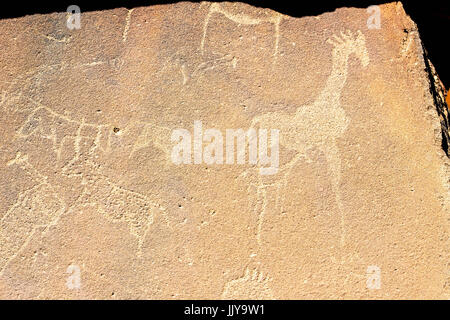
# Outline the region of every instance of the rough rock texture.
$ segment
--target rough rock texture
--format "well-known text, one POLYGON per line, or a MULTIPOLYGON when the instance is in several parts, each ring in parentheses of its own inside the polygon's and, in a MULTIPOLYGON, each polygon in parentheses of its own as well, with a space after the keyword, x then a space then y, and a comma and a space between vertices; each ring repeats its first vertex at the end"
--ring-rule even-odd
POLYGON ((449 161, 444 150, 448 144, 448 112, 438 79, 423 50, 417 29, 399 3, 381 5, 381 29, 368 29, 366 9, 344 8, 315 17, 296 18, 244 4, 179 3, 140 8, 81 13, 81 30, 66 28, 66 12, 0 21, 0 196, 0 298, 190 298, 255 298, 276 299, 321 298, 450 298, 449 244, 449 161), (267 128, 279 130, 279 171, 273 175, 261 175, 257 164, 173 164, 171 132, 179 127, 193 132, 194 121, 202 121, 203 129, 214 128, 225 134, 227 129, 267 128))

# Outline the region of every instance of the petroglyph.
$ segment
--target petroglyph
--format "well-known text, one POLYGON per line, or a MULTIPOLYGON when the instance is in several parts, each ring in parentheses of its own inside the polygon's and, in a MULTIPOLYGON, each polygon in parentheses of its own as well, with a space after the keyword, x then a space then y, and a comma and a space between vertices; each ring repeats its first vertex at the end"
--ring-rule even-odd
POLYGON ((96 60, 89 62, 72 64, 62 61, 64 62, 48 65, 42 65, 32 68, 26 72, 19 75, 11 81, 5 81, 1 79, 0 80, 9 83, 8 87, 2 91, 1 96, 0 106, 3 106, 4 111, 28 111, 25 105, 17 104, 20 98, 24 97, 27 99, 31 99, 23 93, 32 86, 33 80, 37 85, 41 80, 42 75, 47 72, 60 72, 66 69, 81 70, 102 65, 107 65, 112 67, 113 69, 118 70, 123 66, 124 62, 123 58, 115 58, 107 60, 96 60), (11 110, 6 110, 9 105, 11 110), (19 105, 21 109, 17 109, 19 105))
MULTIPOLYGON (((59 174, 68 177, 82 177, 82 193, 76 202, 85 204, 99 206, 99 212, 103 213, 106 218, 115 222, 124 222, 128 224, 130 233, 138 239, 138 257, 142 252, 142 246, 149 227, 153 222, 155 212, 160 212, 165 215, 165 208, 158 204, 158 199, 153 200, 142 194, 125 188, 115 183, 108 177, 100 173, 100 165, 95 162, 99 152, 109 152, 111 148, 111 138, 114 126, 110 124, 103 124, 89 123, 82 119, 80 121, 56 112, 49 107, 22 94, 23 88, 16 91, 11 85, 8 95, 8 104, 21 97, 27 102, 27 107, 20 111, 29 113, 24 123, 16 133, 16 139, 25 139, 34 135, 52 141, 52 151, 56 154, 57 161, 61 160, 61 156, 64 148, 69 148, 71 144, 73 149, 65 150, 74 153, 73 157, 63 166, 59 174), (68 134, 68 132, 75 132, 75 134, 68 134)), ((23 78, 28 84, 34 75, 31 71, 30 73, 20 79, 16 79, 11 83, 18 85, 23 78)), ((26 196, 40 198, 39 194, 28 194, 32 192, 40 192, 42 188, 34 188, 27 191, 26 196)), ((27 157, 9 164, 26 164, 30 167, 27 157)), ((39 223, 36 228, 49 225, 43 223, 39 223)), ((82 66, 90 66, 97 65, 97 63, 89 63, 82 66)), ((9 249, 5 246, 5 250, 9 249)))
POLYGON ((128 37, 129 27, 130 29, 131 18, 132 12, 135 10, 133 9, 129 9, 127 13, 124 29, 122 37, 123 42, 126 42, 128 37))
POLYGON ((212 3, 209 8, 209 10, 204 22, 202 39, 201 40, 200 49, 203 56, 206 38, 208 27, 210 20, 214 13, 218 13, 223 15, 230 20, 240 25, 258 25, 262 23, 270 23, 274 25, 274 31, 275 35, 274 44, 274 51, 273 56, 275 61, 277 57, 279 49, 280 29, 280 24, 282 20, 282 14, 274 12, 274 16, 269 16, 262 18, 255 18, 248 15, 242 13, 234 14, 222 8, 222 6, 218 3, 212 3))
POLYGON ((339 8, 316 17, 289 17, 266 8, 237 3, 183 2, 131 10, 120 8, 87 13, 83 28, 69 32, 63 15, 36 15, 0 21, 0 40, 12 50, 0 50, 0 299, 162 299, 166 298, 245 299, 354 299, 438 299, 449 297, 448 250, 449 175, 446 138, 448 119, 444 96, 416 28, 399 3, 379 4, 383 20, 383 30, 368 30, 366 8, 339 8), (367 266, 380 266, 384 281, 380 290, 367 290, 367 266), (80 266, 82 290, 69 290, 67 267, 80 266), (186 146, 174 162, 171 156, 176 143, 186 146), (202 134, 192 135, 192 122, 203 122, 202 134), (254 139, 247 132, 270 131, 265 139, 254 139), (172 140, 173 131, 186 127, 185 136, 172 140), (276 149, 264 145, 274 141, 271 130, 278 131, 276 149), (261 174, 261 169, 279 169, 270 175, 261 174), (234 132, 232 139, 227 139, 227 132, 234 132))
POLYGON ((48 178, 42 174, 30 163, 27 155, 22 155, 18 153, 15 158, 7 163, 7 166, 19 165, 37 184, 26 190, 19 193, 17 200, 0 220, 0 277, 8 265, 8 264, 18 256, 27 245, 37 230, 41 229, 44 234, 50 227, 56 225, 60 217, 66 210, 67 206, 63 200, 59 197, 56 188, 49 183, 48 178))
POLYGON ((216 52, 212 52, 212 56, 213 55, 218 57, 210 59, 209 60, 197 63, 188 63, 186 58, 184 57, 185 53, 184 50, 179 50, 174 54, 167 59, 160 70, 158 72, 160 73, 166 71, 171 68, 176 70, 178 69, 181 75, 181 81, 182 85, 186 85, 191 81, 197 79, 202 75, 211 70, 213 70, 219 67, 230 66, 236 69, 237 62, 237 58, 236 58, 229 54, 224 54, 216 52))
POLYGON ((359 30, 355 36, 351 31, 342 32, 340 37, 334 35, 332 39, 328 39, 327 43, 333 45, 332 56, 332 70, 321 93, 311 105, 302 106, 297 108, 294 116, 277 112, 268 113, 257 116, 252 119, 252 127, 258 125, 262 127, 277 127, 281 133, 281 144, 288 149, 297 152, 292 160, 280 168, 284 177, 273 184, 264 184, 260 176, 257 191, 258 203, 261 203, 261 210, 258 205, 255 208, 258 215, 258 224, 257 231, 258 243, 261 244, 261 232, 263 220, 266 213, 267 198, 266 187, 273 186, 277 188, 277 203, 279 203, 281 186, 287 186, 289 176, 291 171, 300 160, 307 158, 307 151, 316 148, 323 152, 327 159, 328 169, 335 198, 341 218, 341 234, 340 243, 342 247, 345 242, 345 217, 339 189, 341 177, 341 158, 336 142, 345 132, 350 121, 340 103, 340 97, 348 76, 348 58, 354 53, 364 67, 368 65, 369 59, 364 36, 359 30))
POLYGON ((235 66, 236 60, 236 58, 231 55, 227 54, 222 54, 214 52, 212 52, 213 54, 218 56, 217 58, 206 61, 199 64, 196 67, 192 73, 192 77, 195 77, 209 70, 212 70, 221 65, 235 66))
POLYGON ((239 299, 260 299, 264 300, 275 299, 269 285, 272 280, 271 278, 263 273, 257 268, 252 269, 246 268, 243 276, 237 279, 229 281, 225 286, 222 295, 222 299, 239 299))
MULTIPOLYGON (((65 120, 70 123, 77 123, 78 127, 75 136, 65 135, 60 141, 60 146, 56 150, 60 156, 63 143, 64 139, 73 140, 73 148, 75 153, 72 159, 62 168, 61 173, 67 177, 78 176, 82 178, 83 191, 77 202, 82 203, 94 203, 102 206, 101 212, 105 213, 106 217, 116 222, 121 221, 126 222, 129 226, 131 234, 137 237, 138 241, 138 254, 141 253, 142 245, 149 226, 153 223, 153 218, 156 211, 164 213, 165 209, 156 202, 141 194, 119 186, 106 176, 99 173, 99 165, 95 163, 95 152, 105 151, 100 142, 105 133, 104 129, 108 129, 108 134, 106 140, 103 144, 107 146, 106 152, 110 146, 111 125, 96 125, 91 123, 79 122, 66 118, 65 120), (87 128, 93 129, 94 135, 82 135, 82 131, 87 128)), ((53 133, 55 130, 55 121, 50 119, 50 122, 42 122, 38 124, 41 126, 36 126, 33 132, 37 132, 37 128, 45 128, 45 123, 53 126, 53 133)), ((38 110, 49 110, 49 108, 40 106, 38 110)), ((63 116, 55 114, 51 114, 58 118, 63 116)), ((53 141, 58 141, 55 135, 53 141)), ((25 124, 23 128, 28 126, 25 124)))
POLYGON ((35 106, 20 129, 16 132, 16 138, 20 138, 25 139, 33 135, 37 135, 48 140, 52 141, 52 149, 60 161, 62 149, 66 141, 80 138, 95 139, 94 149, 98 148, 105 152, 109 151, 110 145, 111 129, 113 126, 109 124, 103 124, 87 123, 82 120, 81 122, 54 111, 50 108, 30 98, 25 98, 30 104, 35 106), (67 134, 67 131, 71 133, 74 129, 86 127, 96 131, 96 135, 92 136, 78 136, 67 134), (106 140, 105 147, 99 143, 102 137, 106 140))
POLYGON ((43 37, 49 40, 60 43, 69 43, 71 40, 71 38, 64 37, 60 39, 53 37, 49 35, 43 35, 43 37))
POLYGON ((99 149, 99 142, 103 126, 97 127, 97 135, 84 137, 81 133, 87 124, 82 121, 79 125, 74 141, 75 156, 62 168, 62 173, 68 177, 77 176, 83 178, 81 183, 84 187, 79 200, 82 203, 94 203, 102 207, 102 211, 107 218, 115 222, 122 221, 128 224, 130 231, 138 240, 138 255, 140 256, 142 252, 142 246, 149 227, 153 222, 155 212, 159 212, 165 215, 165 208, 158 204, 157 200, 151 200, 149 197, 142 194, 125 188, 115 183, 108 177, 100 173, 100 166, 94 161, 95 157, 94 153, 99 149))
POLYGON ((183 84, 184 86, 187 82, 189 78, 189 77, 186 70, 186 66, 184 63, 181 67, 181 71, 183 78, 183 84))
MULTIPOLYGON (((137 254, 140 258, 142 254, 142 247, 150 225, 153 223, 155 213, 159 212, 164 215, 165 213, 165 208, 153 201, 148 197, 140 193, 125 188, 111 181, 108 177, 101 174, 95 173, 94 164, 88 161, 78 166, 74 165, 71 169, 79 168, 85 170, 81 173, 82 179, 82 184, 85 186, 79 200, 80 203, 87 204, 95 204, 101 213, 112 222, 123 222, 127 223, 131 234, 136 237, 138 242, 137 249, 137 254)), ((80 174, 78 169, 75 174, 80 174)))

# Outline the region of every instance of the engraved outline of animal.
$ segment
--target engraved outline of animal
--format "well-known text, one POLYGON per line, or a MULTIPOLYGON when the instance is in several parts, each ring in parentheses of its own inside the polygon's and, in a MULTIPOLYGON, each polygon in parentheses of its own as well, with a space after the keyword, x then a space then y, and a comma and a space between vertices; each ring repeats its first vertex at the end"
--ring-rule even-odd
MULTIPOLYGON (((272 128, 276 125, 280 132, 280 143, 289 150, 297 152, 294 158, 281 168, 280 172, 288 169, 283 178, 283 184, 287 187, 287 180, 291 171, 299 160, 305 157, 308 161, 307 151, 313 148, 319 148, 326 157, 333 190, 341 216, 341 237, 340 241, 341 247, 345 242, 345 225, 343 209, 339 189, 341 170, 341 161, 336 143, 336 139, 342 136, 348 127, 349 121, 344 110, 341 106, 340 100, 342 91, 346 82, 348 74, 348 59, 353 54, 358 58, 364 68, 368 66, 370 60, 364 35, 358 30, 355 36, 349 29, 346 33, 342 32, 340 37, 333 35, 333 39, 328 39, 327 43, 333 45, 332 54, 332 70, 323 89, 313 103, 297 107, 294 117, 285 113, 271 112, 256 116, 252 120, 251 125, 252 129, 257 124, 265 128, 272 128)), ((257 190, 257 203, 261 202, 260 197, 263 193, 262 203, 264 204, 262 210, 259 214, 258 229, 258 236, 260 236, 267 200, 265 187, 274 184, 264 185, 262 178, 259 174, 257 190)), ((280 200, 279 192, 282 186, 278 181, 277 190, 277 207, 280 200)), ((257 205, 254 210, 259 210, 257 205)))
POLYGON ((99 209, 106 218, 114 222, 126 222, 130 233, 138 239, 138 256, 142 255, 142 247, 149 228, 154 219, 155 211, 159 210, 167 221, 166 210, 163 206, 152 200, 147 196, 138 192, 130 190, 117 184, 107 176, 98 172, 99 165, 92 160, 94 153, 98 147, 98 137, 91 137, 92 146, 87 151, 82 149, 82 141, 88 138, 80 135, 84 125, 85 125, 83 120, 79 126, 74 142, 75 156, 62 168, 62 173, 67 176, 78 176, 82 178, 83 191, 79 198, 79 202, 84 203, 95 203, 100 207, 99 209))
MULTIPOLYGON (((112 126, 108 124, 93 124, 75 120, 54 111, 50 108, 22 94, 23 88, 17 84, 24 80, 29 87, 30 80, 39 77, 40 73, 56 68, 60 69, 69 67, 78 68, 90 67, 114 61, 114 59, 109 61, 95 61, 91 63, 81 64, 73 66, 62 64, 51 65, 32 69, 14 79, 10 84, 7 91, 3 91, 0 106, 2 106, 8 111, 6 104, 10 104, 16 99, 23 97, 29 103, 35 107, 29 108, 23 111, 31 111, 22 127, 17 133, 17 137, 22 138, 26 138, 35 133, 39 133, 45 138, 53 140, 54 150, 57 154, 59 160, 64 140, 73 139, 76 155, 69 163, 69 167, 65 166, 62 173, 68 175, 76 175, 80 172, 86 172, 86 168, 82 171, 78 170, 84 166, 82 165, 75 169, 72 165, 79 160, 78 165, 82 164, 80 157, 80 144, 83 139, 94 139, 94 146, 89 152, 89 156, 93 156, 93 152, 99 148, 98 143, 104 129, 112 126), (76 135, 66 135, 57 142, 56 133, 54 129, 55 124, 51 124, 49 120, 63 122, 77 125, 78 129, 76 135), (97 136, 93 137, 81 135, 81 130, 86 127, 97 129, 97 136), (44 125, 48 125, 52 128, 51 133, 45 132, 50 130, 44 129, 44 125), (32 129, 27 131, 26 128, 32 124, 32 129), (44 112, 45 117, 43 119, 41 112, 44 112), (67 170, 70 167, 73 171, 67 170)), ((134 215, 120 214, 110 214, 105 212, 106 216, 114 221, 122 220, 127 222, 131 233, 138 238, 138 256, 141 253, 142 245, 147 233, 149 225, 153 224, 154 208, 161 210, 165 216, 165 208, 153 201, 148 197, 137 192, 132 191, 120 186, 104 175, 97 175, 94 180, 101 184, 98 188, 108 186, 105 190, 109 190, 111 194, 101 202, 117 208, 124 204, 123 199, 131 199, 130 202, 139 207, 136 211, 134 215), (146 216, 142 211, 147 212, 149 208, 152 208, 150 215, 146 216), (111 195, 115 195, 122 200, 114 199, 111 195), (143 219, 147 222, 142 224, 143 219)), ((96 189, 93 183, 86 185, 83 192, 78 199, 86 195, 87 186, 96 189)), ((85 163, 90 165, 90 168, 96 168, 96 164, 89 159, 84 159, 85 163)))
POLYGON ((62 199, 58 197, 58 193, 48 180, 48 178, 38 171, 29 161, 28 155, 23 155, 19 152, 14 159, 8 162, 6 166, 19 165, 37 184, 30 188, 19 193, 17 200, 0 220, 0 277, 11 261, 19 255, 27 245, 39 228, 43 228, 43 235, 52 226, 56 225, 60 218, 68 209, 66 204, 62 199))
POLYGON ((234 14, 222 8, 222 6, 218 3, 212 3, 209 8, 208 13, 205 19, 203 29, 203 33, 200 46, 200 50, 202 55, 204 54, 204 50, 208 25, 213 13, 219 13, 223 15, 228 19, 234 22, 239 25, 258 25, 265 22, 270 23, 274 25, 275 33, 275 40, 273 57, 276 58, 272 61, 275 62, 278 54, 279 48, 280 28, 280 24, 282 20, 282 14, 275 12, 275 16, 269 16, 262 18, 255 18, 246 14, 240 13, 234 14))

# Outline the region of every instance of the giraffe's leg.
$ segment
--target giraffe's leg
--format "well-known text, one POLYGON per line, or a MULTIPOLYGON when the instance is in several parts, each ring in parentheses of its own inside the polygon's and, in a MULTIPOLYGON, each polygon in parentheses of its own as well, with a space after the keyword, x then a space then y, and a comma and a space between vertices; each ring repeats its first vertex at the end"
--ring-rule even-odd
MULTIPOLYGON (((291 174, 292 170, 295 166, 302 158, 306 157, 306 155, 301 152, 300 152, 294 156, 284 167, 286 171, 286 173, 284 173, 283 180, 282 185, 283 183, 283 189, 286 190, 288 183, 288 179, 291 174)), ((283 204, 285 200, 285 193, 281 194, 280 199, 281 204, 283 204)), ((278 202, 278 196, 277 198, 277 204, 278 202)), ((283 210, 284 210, 282 206, 281 208, 283 210)))
POLYGON ((260 212, 258 213, 257 230, 257 234, 256 234, 258 245, 261 245, 261 238, 262 226, 264 221, 265 213, 266 215, 267 197, 267 190, 263 187, 262 191, 261 189, 262 197, 262 203, 260 212))
MULTIPOLYGON (((257 199, 257 203, 260 204, 260 208, 257 212, 257 230, 256 234, 258 245, 261 245, 261 239, 262 227, 264 222, 268 207, 269 203, 268 191, 269 191, 276 186, 276 183, 264 183, 262 175, 258 175, 257 199)), ((258 171, 259 173, 259 168, 258 171)))
POLYGON ((276 183, 277 188, 276 189, 276 202, 275 207, 276 209, 280 208, 283 213, 282 196, 282 188, 284 180, 283 178, 283 181, 280 181, 276 183))
POLYGON ((257 196, 256 209, 257 219, 256 234, 258 245, 262 244, 261 243, 261 235, 262 225, 265 213, 266 205, 266 192, 264 184, 261 175, 258 175, 257 196))
POLYGON ((336 142, 333 140, 323 147, 324 152, 327 160, 328 170, 331 177, 332 189, 335 195, 335 199, 340 215, 340 225, 341 231, 340 244, 342 248, 345 243, 345 215, 343 210, 343 206, 341 198, 339 185, 341 178, 341 160, 339 150, 336 145, 336 142))

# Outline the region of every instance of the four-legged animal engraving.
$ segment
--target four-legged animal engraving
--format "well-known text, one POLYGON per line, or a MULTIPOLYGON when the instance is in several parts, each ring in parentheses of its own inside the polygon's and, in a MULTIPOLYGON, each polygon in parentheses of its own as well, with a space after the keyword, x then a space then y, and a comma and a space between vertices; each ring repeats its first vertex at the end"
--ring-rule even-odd
MULTIPOLYGON (((123 187, 113 181, 108 177, 100 173, 99 166, 95 161, 100 152, 108 152, 110 148, 110 140, 113 126, 108 124, 101 124, 87 123, 83 120, 79 121, 62 114, 56 112, 49 107, 23 95, 21 90, 12 90, 7 94, 8 100, 2 100, 2 103, 11 103, 20 97, 27 105, 24 111, 28 112, 28 116, 20 129, 16 132, 16 139, 27 139, 34 135, 50 140, 57 161, 61 160, 61 155, 73 152, 73 156, 57 174, 67 177, 78 176, 82 177, 82 193, 78 196, 77 204, 86 205, 98 205, 98 212, 114 222, 127 222, 131 234, 138 238, 138 257, 142 252, 142 246, 149 227, 153 223, 154 213, 159 212, 165 213, 165 209, 150 197, 123 187), (68 147, 72 141, 72 148, 68 147)), ((10 162, 9 165, 18 164, 28 172, 33 173, 40 184, 20 194, 16 204, 3 217, 0 233, 0 240, 4 243, 0 251, 0 272, 8 262, 17 255, 37 229, 47 228, 58 220, 52 217, 60 217, 60 212, 52 204, 53 198, 59 199, 56 192, 50 193, 47 178, 40 175, 38 170, 31 165, 27 155, 10 162), (22 210, 22 206, 31 201, 34 206, 28 210, 22 210), (33 219, 29 214, 40 215, 39 219, 33 219), (30 228, 21 232, 16 229, 25 227, 30 228), (20 223, 21 219, 25 219, 27 223, 20 223), (51 212, 47 218, 47 212, 50 208, 51 212), (15 228, 14 221, 18 224, 15 228), (19 234, 14 238, 15 233, 19 234)))
MULTIPOLYGON (((340 243, 342 247, 345 242, 345 217, 339 189, 341 177, 341 160, 340 153, 337 147, 336 140, 342 136, 346 130, 350 120, 341 106, 340 97, 348 75, 348 59, 353 53, 365 68, 369 62, 369 57, 366 46, 365 38, 359 30, 354 36, 349 30, 346 34, 341 32, 341 37, 335 37, 326 41, 334 47, 332 51, 332 70, 323 90, 312 104, 298 107, 293 116, 277 112, 272 112, 256 116, 252 121, 252 127, 258 125, 263 128, 272 128, 279 129, 281 142, 287 149, 295 151, 296 156, 280 170, 284 175, 282 181, 278 181, 275 185, 279 193, 282 182, 286 186, 289 174, 299 160, 306 157, 308 150, 315 148, 323 152, 326 157, 333 191, 335 195, 335 200, 341 216, 341 236, 340 243)), ((266 209, 265 205, 267 201, 266 189, 268 185, 264 184, 260 176, 257 189, 258 203, 262 203, 261 209, 255 207, 259 216, 258 225, 258 241, 260 244, 260 233, 266 209)))
POLYGON ((230 20, 238 24, 243 25, 257 25, 265 22, 273 24, 275 29, 275 40, 273 57, 276 59, 278 52, 279 48, 280 28, 280 24, 282 20, 282 15, 278 13, 274 15, 263 18, 255 18, 245 14, 240 13, 238 14, 234 14, 222 8, 220 4, 216 3, 212 3, 210 7, 204 23, 203 36, 201 42, 200 49, 202 54, 204 53, 204 49, 206 37, 209 21, 214 13, 219 13, 223 15, 230 20))
POLYGON ((165 208, 145 195, 128 189, 121 186, 114 182, 108 177, 100 173, 98 166, 93 159, 95 158, 95 152, 99 148, 100 128, 96 135, 92 137, 83 137, 81 133, 85 125, 82 121, 79 125, 74 141, 75 156, 62 168, 62 174, 69 177, 74 176, 78 176, 82 178, 83 191, 79 199, 80 204, 94 204, 100 206, 99 210, 109 219, 115 222, 121 221, 127 223, 130 231, 138 240, 138 256, 142 255, 142 246, 149 227, 153 222, 155 212, 158 211, 165 215, 165 208))
POLYGON ((16 158, 8 162, 7 166, 18 165, 38 184, 20 193, 17 200, 0 220, 0 275, 2 275, 9 262, 13 260, 26 246, 37 230, 42 228, 44 233, 50 227, 56 224, 60 216, 66 211, 67 207, 65 203, 59 196, 53 185, 49 183, 48 178, 42 174, 30 163, 27 155, 22 155, 19 153, 16 158))

